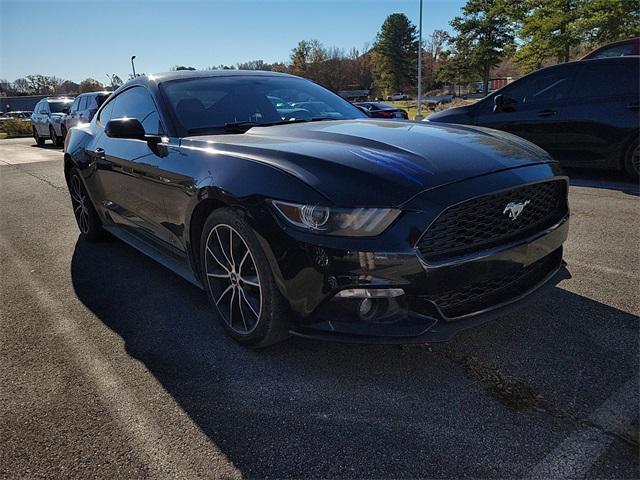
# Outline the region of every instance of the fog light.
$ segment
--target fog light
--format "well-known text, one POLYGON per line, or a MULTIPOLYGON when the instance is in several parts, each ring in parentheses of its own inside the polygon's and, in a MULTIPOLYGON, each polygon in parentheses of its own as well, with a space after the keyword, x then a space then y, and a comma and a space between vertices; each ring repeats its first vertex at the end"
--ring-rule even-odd
POLYGON ((352 289, 343 289, 334 296, 338 298, 387 298, 398 297, 404 295, 404 290, 401 288, 377 289, 371 289, 356 288, 352 289))

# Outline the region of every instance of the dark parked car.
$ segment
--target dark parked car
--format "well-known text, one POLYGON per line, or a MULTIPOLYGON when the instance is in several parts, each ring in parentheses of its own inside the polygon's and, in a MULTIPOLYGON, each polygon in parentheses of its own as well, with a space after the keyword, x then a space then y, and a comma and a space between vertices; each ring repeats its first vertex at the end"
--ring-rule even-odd
POLYGON ((515 136, 487 129, 368 118, 352 104, 309 80, 272 72, 216 71, 208 72, 175 72, 133 79, 119 89, 102 106, 90 124, 71 129, 65 144, 64 171, 81 237, 92 242, 108 231, 204 289, 228 333, 243 344, 261 347, 282 339, 289 334, 354 341, 403 342, 445 340, 459 330, 482 323, 550 280, 562 263, 562 246, 568 233, 567 179, 546 152, 515 136), (341 118, 312 117, 289 120, 275 108, 271 98, 304 98, 324 105, 341 118))
POLYGON ((640 55, 640 37, 630 39, 608 44, 600 47, 594 50, 583 57, 582 60, 617 57, 620 56, 636 56, 640 55))
POLYGON ((484 126, 510 132, 529 140, 546 150, 557 160, 566 166, 607 168, 613 170, 624 170, 634 178, 638 178, 639 160, 638 140, 640 132, 639 99, 640 57, 618 57, 613 58, 583 61, 561 64, 534 72, 506 86, 474 104, 451 109, 433 114, 428 117, 429 122, 453 123, 484 126))
POLYGON ((370 117, 375 118, 393 118, 408 119, 408 115, 406 111, 402 109, 380 102, 359 102, 353 104, 357 106, 361 107, 367 112, 370 117))
POLYGON ((67 132, 72 128, 76 126, 80 123, 87 123, 91 121, 98 109, 111 93, 111 92, 104 91, 102 92, 93 92, 81 94, 77 96, 69 108, 69 112, 66 117, 65 117, 61 126, 63 139, 66 136, 67 132))

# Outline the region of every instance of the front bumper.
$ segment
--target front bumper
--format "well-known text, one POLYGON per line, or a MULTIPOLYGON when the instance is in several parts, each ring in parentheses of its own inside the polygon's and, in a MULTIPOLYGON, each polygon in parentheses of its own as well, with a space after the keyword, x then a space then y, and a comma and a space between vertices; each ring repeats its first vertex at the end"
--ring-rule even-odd
POLYGON ((539 266, 534 275, 522 282, 515 282, 487 297, 487 304, 472 312, 454 317, 448 317, 435 305, 426 299, 420 284, 412 288, 405 286, 407 308, 399 314, 382 320, 363 321, 355 315, 346 313, 342 318, 334 309, 328 308, 334 300, 328 300, 306 321, 297 323, 290 333, 303 337, 354 343, 418 343, 447 341, 459 332, 482 324, 521 308, 526 304, 542 297, 538 292, 547 288, 566 277, 566 271, 563 267, 562 256, 562 245, 568 234, 568 218, 564 218, 561 223, 522 244, 509 246, 497 252, 462 262, 455 266, 449 265, 434 269, 424 268, 424 285, 437 284, 441 281, 459 281, 455 288, 463 288, 465 284, 482 282, 482 272, 494 276, 497 269, 506 272, 539 266))
MULTIPOLYGON (((466 256, 430 263, 424 260, 416 247, 426 227, 445 209, 454 204, 498 191, 549 180, 567 180, 555 164, 545 164, 499 172, 426 192, 403 205, 404 214, 380 237, 368 239, 349 239, 319 235, 289 230, 284 224, 256 226, 256 230, 265 234, 262 238, 278 285, 295 315, 292 333, 300 336, 351 342, 386 343, 436 342, 449 339, 457 332, 483 323, 516 307, 533 292, 561 277, 556 275, 562 266, 562 246, 568 235, 568 213, 554 224, 523 238, 466 256), (377 301, 385 310, 383 315, 363 315, 361 299, 336 298, 336 294, 342 290, 355 289, 402 289, 405 294, 398 298, 377 301), (485 296, 483 290, 485 284, 495 285, 499 284, 485 296)), ((259 218, 273 218, 270 214, 259 218)))

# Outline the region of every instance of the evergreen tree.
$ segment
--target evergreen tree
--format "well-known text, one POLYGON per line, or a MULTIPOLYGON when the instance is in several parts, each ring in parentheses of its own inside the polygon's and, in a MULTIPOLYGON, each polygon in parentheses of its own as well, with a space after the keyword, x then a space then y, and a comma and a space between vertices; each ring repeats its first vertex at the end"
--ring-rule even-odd
POLYGON ((463 16, 454 18, 451 22, 451 26, 457 31, 457 36, 452 40, 458 52, 465 52, 466 62, 481 76, 483 83, 483 92, 487 94, 491 69, 499 64, 504 56, 514 48, 514 39, 513 4, 507 0, 469 0, 463 8, 463 16))
POLYGON ((418 40, 415 27, 404 14, 395 13, 388 16, 383 24, 373 47, 372 64, 376 85, 381 89, 387 92, 397 92, 409 89, 415 85, 417 73, 418 40))

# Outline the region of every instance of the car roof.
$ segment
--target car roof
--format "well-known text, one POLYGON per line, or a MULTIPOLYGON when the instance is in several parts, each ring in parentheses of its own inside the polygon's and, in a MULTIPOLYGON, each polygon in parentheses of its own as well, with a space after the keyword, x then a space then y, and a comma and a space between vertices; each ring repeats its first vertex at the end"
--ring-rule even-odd
POLYGON ((94 92, 87 92, 79 94, 76 98, 83 96, 100 95, 109 95, 113 92, 107 91, 96 91, 94 92))
POLYGON ((218 77, 231 76, 237 77, 246 76, 274 76, 283 77, 300 78, 293 75, 278 72, 254 70, 233 70, 187 70, 167 72, 140 76, 130 82, 140 80, 159 84, 163 82, 181 79, 196 78, 218 77))
POLYGON ((50 103, 57 102, 71 102, 75 99, 67 97, 48 97, 44 99, 44 100, 50 103))

